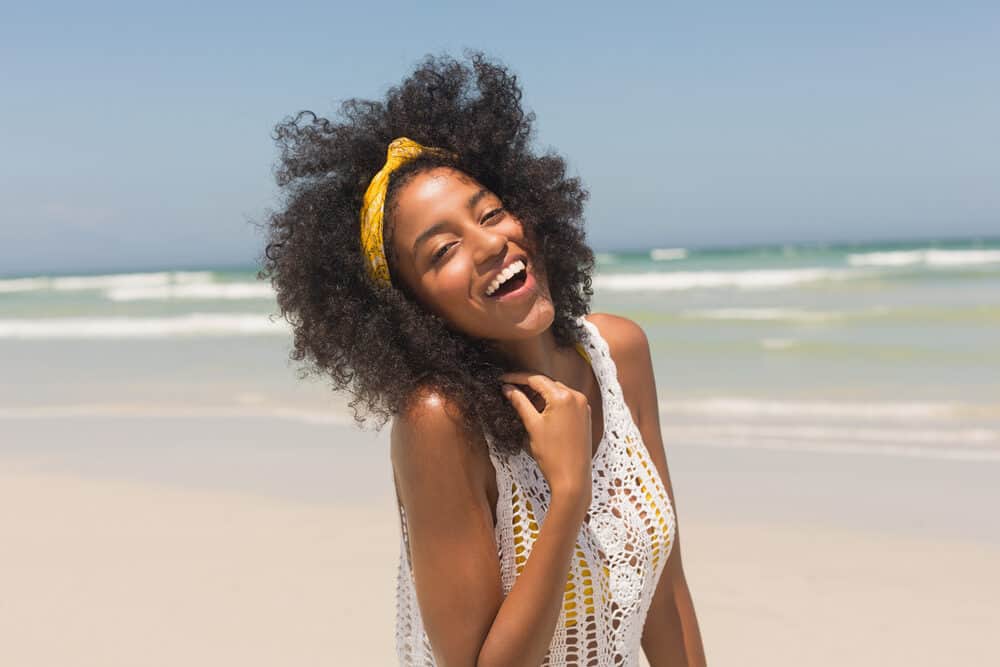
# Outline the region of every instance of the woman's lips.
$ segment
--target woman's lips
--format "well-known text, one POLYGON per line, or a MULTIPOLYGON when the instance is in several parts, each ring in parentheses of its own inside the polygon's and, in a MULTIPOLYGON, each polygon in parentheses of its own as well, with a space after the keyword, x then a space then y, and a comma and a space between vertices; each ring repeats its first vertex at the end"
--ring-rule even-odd
POLYGON ((512 291, 495 296, 488 297, 497 301, 507 301, 517 299, 527 295, 534 289, 535 281, 530 265, 525 262, 526 266, 525 271, 525 279, 521 286, 512 291))
MULTIPOLYGON (((502 274, 505 269, 519 261, 523 262, 525 272, 530 269, 528 258, 524 255, 513 256, 501 269, 496 272, 491 280, 487 283, 487 287, 483 289, 488 289, 488 287, 498 276, 502 274)), ((488 298, 496 298, 493 294, 485 294, 485 290, 482 295, 488 298)))

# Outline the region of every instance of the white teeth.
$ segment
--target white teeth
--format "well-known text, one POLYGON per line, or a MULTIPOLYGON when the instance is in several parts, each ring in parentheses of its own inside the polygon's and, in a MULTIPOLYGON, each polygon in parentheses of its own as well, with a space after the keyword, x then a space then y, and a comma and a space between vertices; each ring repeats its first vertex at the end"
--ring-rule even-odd
POLYGON ((486 291, 486 295, 489 296, 493 294, 503 283, 511 277, 525 268, 525 263, 521 260, 517 260, 505 269, 491 282, 486 291))

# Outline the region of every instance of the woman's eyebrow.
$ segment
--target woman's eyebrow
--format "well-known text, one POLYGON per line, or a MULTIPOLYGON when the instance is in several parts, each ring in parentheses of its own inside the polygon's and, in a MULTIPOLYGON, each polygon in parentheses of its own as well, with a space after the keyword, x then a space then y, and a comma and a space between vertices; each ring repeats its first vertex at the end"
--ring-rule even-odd
MULTIPOLYGON (((430 227, 419 234, 414 241, 411 251, 415 253, 419 245, 449 225, 445 220, 434 224, 430 227)), ((475 207, 478 202, 484 197, 490 194, 489 190, 485 188, 481 188, 468 199, 467 207, 471 209, 475 207)))
POLYGON ((475 207, 478 202, 485 196, 489 194, 489 192, 486 188, 482 188, 470 197, 467 203, 467 207, 471 209, 475 207))
POLYGON ((412 250, 415 253, 419 245, 448 226, 447 221, 442 221, 434 224, 419 234, 413 243, 412 250))

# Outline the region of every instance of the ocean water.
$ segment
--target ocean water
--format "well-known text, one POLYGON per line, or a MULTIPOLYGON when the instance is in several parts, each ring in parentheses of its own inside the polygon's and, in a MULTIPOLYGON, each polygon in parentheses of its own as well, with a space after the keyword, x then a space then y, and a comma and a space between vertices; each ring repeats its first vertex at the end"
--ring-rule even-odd
MULTIPOLYGON (((705 446, 834 451, 874 455, 1000 461, 1000 240, 783 246, 718 249, 658 248, 598 254, 593 310, 631 317, 642 325, 651 343, 665 440, 705 446)), ((6 381, 0 385, 0 421, 80 415, 269 415, 301 421, 351 423, 345 397, 332 394, 321 378, 300 380, 287 358, 291 335, 277 311, 270 287, 256 278, 254 266, 241 270, 154 271, 87 275, 0 277, 0 362, 6 381)))

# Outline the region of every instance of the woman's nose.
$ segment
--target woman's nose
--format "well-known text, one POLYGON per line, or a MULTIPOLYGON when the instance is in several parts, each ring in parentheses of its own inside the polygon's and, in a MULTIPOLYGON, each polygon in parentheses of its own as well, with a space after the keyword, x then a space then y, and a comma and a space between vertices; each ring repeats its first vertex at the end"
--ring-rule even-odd
POLYGON ((477 236, 475 256, 474 258, 477 265, 487 262, 502 252, 506 247, 508 239, 504 234, 497 233, 495 230, 483 228, 477 228, 477 236))

